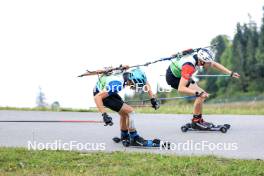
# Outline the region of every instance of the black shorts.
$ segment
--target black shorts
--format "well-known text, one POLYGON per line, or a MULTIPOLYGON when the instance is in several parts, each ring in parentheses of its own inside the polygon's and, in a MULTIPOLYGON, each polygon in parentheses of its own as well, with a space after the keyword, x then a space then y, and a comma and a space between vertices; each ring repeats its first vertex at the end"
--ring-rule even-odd
MULTIPOLYGON (((172 88, 177 89, 178 89, 178 88, 180 81, 181 78, 178 78, 174 76, 170 68, 170 66, 167 70, 166 75, 166 80, 167 84, 171 86, 172 88)), ((194 84, 196 82, 191 79, 187 82, 189 83, 185 86, 188 87, 189 87, 190 84, 194 84)))
POLYGON ((167 84, 171 86, 172 88, 177 89, 178 89, 178 88, 180 81, 181 78, 178 78, 174 76, 170 68, 170 66, 167 70, 166 75, 166 80, 167 84))
MULTIPOLYGON (((103 105, 108 108, 116 112, 119 112, 121 109, 124 103, 124 102, 120 96, 116 93, 114 93, 103 99, 103 105)), ((97 93, 99 92, 94 92, 94 97, 97 93)))

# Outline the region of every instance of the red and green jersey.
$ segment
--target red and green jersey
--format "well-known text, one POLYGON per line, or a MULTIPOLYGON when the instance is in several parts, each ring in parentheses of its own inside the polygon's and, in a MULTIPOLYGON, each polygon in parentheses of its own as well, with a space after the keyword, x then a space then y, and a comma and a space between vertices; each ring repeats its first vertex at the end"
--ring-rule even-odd
POLYGON ((194 72, 196 71, 196 68, 198 60, 193 56, 187 56, 189 57, 184 57, 179 60, 173 60, 171 64, 170 63, 170 68, 174 76, 178 78, 184 77, 185 79, 189 80, 194 72))

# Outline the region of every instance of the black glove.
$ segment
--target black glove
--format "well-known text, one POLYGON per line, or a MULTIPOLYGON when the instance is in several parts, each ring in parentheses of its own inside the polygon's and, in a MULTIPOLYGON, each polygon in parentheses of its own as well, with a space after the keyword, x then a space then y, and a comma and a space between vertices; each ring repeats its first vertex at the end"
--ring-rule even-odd
POLYGON ((196 97, 199 97, 203 94, 205 93, 203 91, 201 92, 196 91, 195 94, 196 97))
POLYGON ((102 116, 103 116, 103 120, 105 124, 104 126, 108 126, 106 125, 112 126, 113 124, 112 119, 107 113, 103 113, 102 116))
POLYGON ((156 111, 160 106, 156 98, 151 98, 151 102, 152 106, 156 111))

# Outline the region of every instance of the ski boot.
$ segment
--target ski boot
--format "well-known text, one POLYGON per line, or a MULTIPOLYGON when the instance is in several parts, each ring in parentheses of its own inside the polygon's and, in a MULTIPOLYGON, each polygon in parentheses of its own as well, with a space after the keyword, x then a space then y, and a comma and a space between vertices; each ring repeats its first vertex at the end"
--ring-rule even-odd
POLYGON ((167 142, 161 142, 161 140, 160 139, 146 140, 143 138, 139 136, 134 137, 136 138, 130 138, 130 146, 146 148, 161 148, 159 147, 166 149, 170 149, 170 143, 166 141, 167 142))
POLYGON ((198 117, 194 117, 192 120, 192 123, 188 123, 185 125, 181 127, 182 132, 187 132, 188 130, 195 131, 221 131, 222 133, 226 133, 227 131, 231 126, 229 124, 219 125, 214 125, 213 123, 205 122, 202 118, 200 114, 198 117))
POLYGON ((204 121, 203 118, 193 118, 192 121, 192 128, 198 130, 207 130, 211 129, 214 125, 211 123, 204 121))

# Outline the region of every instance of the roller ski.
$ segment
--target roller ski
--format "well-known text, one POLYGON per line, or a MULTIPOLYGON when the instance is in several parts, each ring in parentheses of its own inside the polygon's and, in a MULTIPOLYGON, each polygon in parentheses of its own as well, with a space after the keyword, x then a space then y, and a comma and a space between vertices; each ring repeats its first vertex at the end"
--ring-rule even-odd
POLYGON ((161 142, 161 140, 160 139, 146 140, 139 136, 133 139, 131 138, 125 138, 127 139, 122 138, 122 139, 118 137, 114 137, 113 140, 115 143, 119 143, 121 142, 125 147, 142 148, 148 148, 146 149, 155 148, 159 148, 161 147, 165 149, 169 149, 170 147, 169 142, 161 142))
POLYGON ((192 121, 192 123, 188 123, 185 125, 181 127, 181 131, 183 132, 192 131, 219 131, 223 133, 225 133, 229 130, 231 126, 229 124, 219 125, 214 125, 213 123, 205 122, 202 118, 196 119, 194 118, 192 121))

